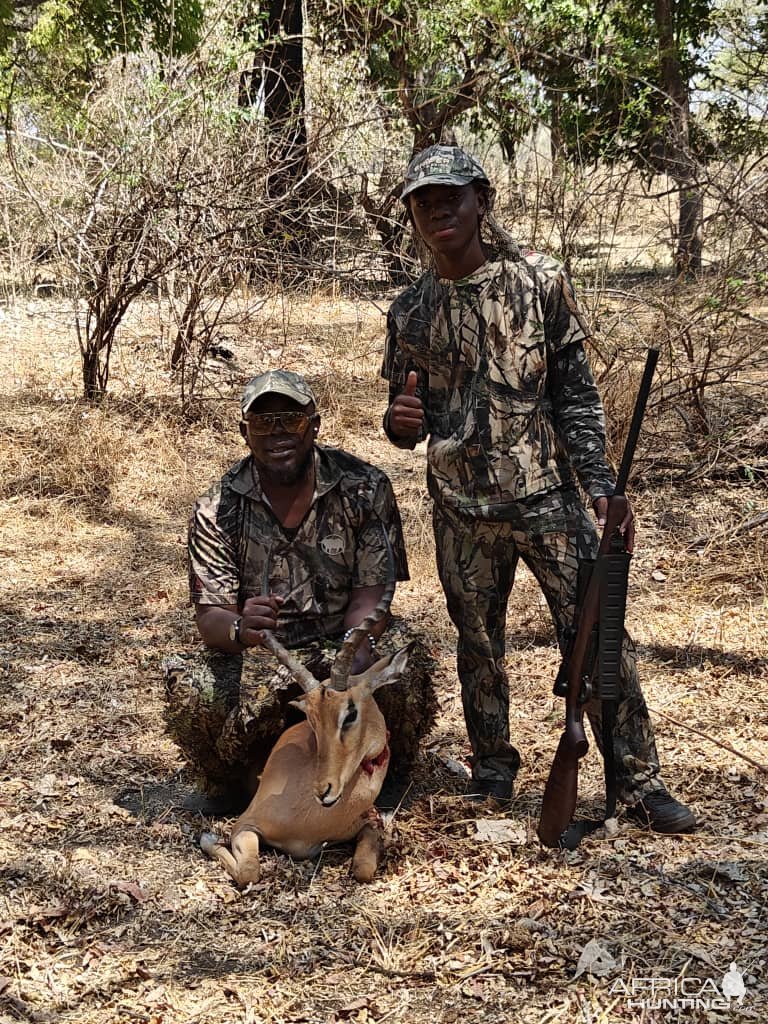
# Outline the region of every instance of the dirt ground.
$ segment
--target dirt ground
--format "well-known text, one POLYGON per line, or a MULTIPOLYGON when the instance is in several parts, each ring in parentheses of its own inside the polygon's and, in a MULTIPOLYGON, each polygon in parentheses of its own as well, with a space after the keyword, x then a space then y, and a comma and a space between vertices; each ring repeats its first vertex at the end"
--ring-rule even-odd
MULTIPOLYGON (((164 338, 149 304, 128 320, 115 355, 110 399, 98 409, 79 402, 78 360, 64 304, 48 298, 0 311, 0 557, 0 669, 2 740, 0 807, 0 1021, 152 1024, 384 1022, 555 1022, 764 1021, 768 1010, 768 602, 768 545, 765 525, 741 529, 766 510, 765 477, 665 474, 666 453, 645 442, 632 495, 639 525, 627 623, 638 644, 640 667, 668 786, 700 816, 695 834, 667 838, 643 832, 621 817, 616 835, 596 833, 571 854, 543 850, 534 836, 542 792, 560 729, 561 707, 550 692, 558 661, 548 615, 533 580, 521 570, 510 607, 507 661, 512 687, 511 729, 524 759, 512 808, 505 814, 461 801, 468 751, 454 666, 455 642, 435 573, 422 450, 401 453, 388 445, 379 426, 386 392, 378 376, 385 304, 317 300, 266 303, 257 335, 233 338, 234 360, 209 366, 209 401, 199 423, 180 422, 164 338), (241 385, 255 372, 277 364, 305 372, 320 393, 323 441, 343 446, 383 467, 392 477, 405 521, 412 579, 396 593, 395 611, 419 619, 437 656, 440 713, 406 800, 390 823, 387 857, 372 885, 354 884, 348 850, 326 850, 316 863, 267 852, 263 880, 242 892, 198 849, 198 835, 211 823, 178 807, 191 786, 175 749, 162 730, 161 659, 196 644, 185 588, 185 528, 190 504, 243 450, 235 427, 241 385), (733 963, 743 977, 744 1001, 723 997, 723 979, 733 963)), ((581 772, 579 811, 600 808, 602 783, 593 743, 581 772)), ((749 401, 765 404, 764 391, 755 387, 749 401)))

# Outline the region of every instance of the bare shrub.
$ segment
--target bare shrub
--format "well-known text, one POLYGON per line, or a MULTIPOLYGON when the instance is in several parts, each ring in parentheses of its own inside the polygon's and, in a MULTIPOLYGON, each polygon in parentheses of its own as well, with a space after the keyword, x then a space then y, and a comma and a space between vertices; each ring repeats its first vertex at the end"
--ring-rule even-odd
POLYGON ((203 362, 227 322, 252 319, 261 301, 240 302, 236 309, 227 300, 242 284, 241 298, 254 283, 269 287, 276 282, 303 287, 317 278, 329 279, 329 250, 340 274, 346 271, 339 253, 346 232, 359 230, 351 198, 331 181, 341 162, 335 155, 350 129, 315 122, 316 153, 312 169, 293 180, 274 163, 274 142, 257 113, 235 107, 229 73, 190 60, 161 74, 143 61, 127 59, 111 69, 106 88, 90 98, 77 131, 66 143, 9 132, 8 148, 13 176, 14 219, 47 225, 45 238, 63 269, 61 286, 73 303, 73 320, 81 355, 84 396, 99 400, 107 391, 112 350, 126 312, 135 299, 151 291, 168 294, 174 333, 171 361, 179 376, 182 406, 189 413, 200 394, 203 362), (293 244, 300 233, 302 246, 293 244))

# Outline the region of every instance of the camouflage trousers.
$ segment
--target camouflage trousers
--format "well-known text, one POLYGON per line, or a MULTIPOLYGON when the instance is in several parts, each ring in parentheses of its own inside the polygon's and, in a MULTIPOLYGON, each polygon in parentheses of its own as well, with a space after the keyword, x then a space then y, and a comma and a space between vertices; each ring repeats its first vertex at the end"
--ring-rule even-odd
MULTIPOLYGON (((255 790, 258 777, 277 739, 286 727, 302 720, 304 716, 289 704, 302 693, 288 669, 278 663, 270 653, 260 648, 251 648, 242 655, 233 655, 202 647, 193 653, 171 656, 163 662, 165 691, 164 717, 167 730, 202 789, 213 794, 235 793, 249 797, 255 790)), ((383 656, 413 642, 406 673, 396 685, 380 688, 375 695, 390 730, 391 772, 395 774, 408 770, 416 758, 420 742, 434 723, 437 705, 432 682, 435 661, 423 638, 395 616, 377 646, 377 653, 383 656)), ((341 641, 321 641, 291 650, 319 681, 327 678, 341 641)))
MULTIPOLYGON (((474 519, 435 505, 433 513, 438 569, 451 619, 458 630, 457 663, 466 726, 473 753, 473 777, 478 780, 514 780, 521 758, 509 739, 509 684, 504 665, 506 613, 518 562, 521 558, 536 578, 549 605, 559 638, 572 622, 575 605, 579 562, 595 557, 599 543, 594 525, 576 495, 566 501, 567 531, 535 534, 505 522, 474 519)), ((662 787, 653 730, 639 682, 633 641, 624 633, 614 742, 618 798, 631 805, 648 792, 662 787)), ((593 700, 585 709, 597 742, 602 750, 601 703, 593 700)))

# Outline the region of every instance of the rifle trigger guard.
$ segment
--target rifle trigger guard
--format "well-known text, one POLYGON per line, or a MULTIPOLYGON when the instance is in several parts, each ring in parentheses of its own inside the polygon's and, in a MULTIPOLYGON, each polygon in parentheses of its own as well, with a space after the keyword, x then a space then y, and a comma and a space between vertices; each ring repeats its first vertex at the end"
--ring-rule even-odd
POLYGON ((582 679, 579 695, 579 704, 585 704, 592 698, 592 683, 589 676, 585 675, 582 679))

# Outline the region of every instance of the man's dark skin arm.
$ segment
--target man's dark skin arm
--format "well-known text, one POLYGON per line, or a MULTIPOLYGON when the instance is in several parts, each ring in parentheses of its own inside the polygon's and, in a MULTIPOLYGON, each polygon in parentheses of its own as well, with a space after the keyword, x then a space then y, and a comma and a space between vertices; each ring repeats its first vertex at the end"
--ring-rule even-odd
POLYGON ((275 630, 277 625, 277 613, 283 598, 272 595, 265 597, 260 596, 248 598, 245 602, 241 613, 237 605, 217 605, 195 604, 196 621, 201 638, 209 646, 230 653, 241 653, 245 647, 251 647, 261 643, 263 629, 275 630), (239 616, 241 618, 240 633, 242 644, 229 639, 229 631, 232 624, 239 616))
MULTIPOLYGON (((352 589, 350 601, 345 612, 345 631, 361 623, 368 615, 372 613, 385 591, 385 585, 377 585, 362 588, 352 589)), ((350 674, 356 674, 365 670, 376 660, 375 652, 371 650, 367 637, 357 650, 350 674)), ((369 633, 375 640, 379 639, 387 627, 389 616, 388 614, 370 628, 369 633)))
MULTIPOLYGON (((196 604, 195 609, 197 626, 201 637, 208 646, 230 653, 240 653, 247 648, 262 644, 264 630, 276 631, 278 611, 283 599, 274 595, 247 598, 240 614, 237 605, 216 605, 196 604), (229 639, 229 631, 232 623, 241 616, 240 636, 243 643, 239 644, 229 639)), ((345 611, 344 626, 345 630, 356 626, 374 610, 385 589, 384 584, 352 589, 349 603, 345 611)), ((357 651, 353 666, 353 674, 367 668, 374 660, 367 638, 357 651)), ((387 616, 373 625, 369 632, 377 641, 387 627, 387 616)))

